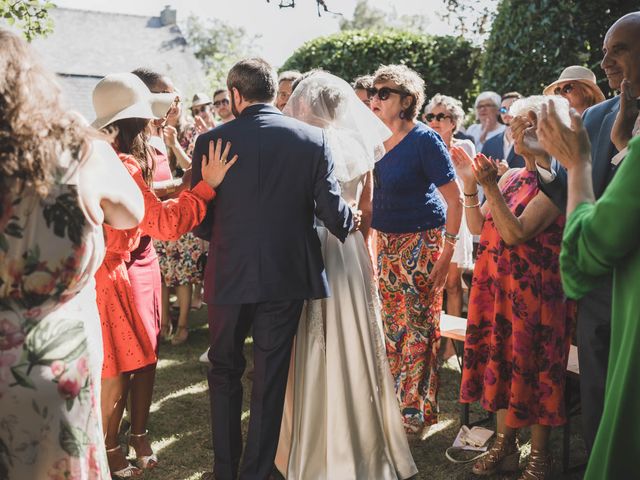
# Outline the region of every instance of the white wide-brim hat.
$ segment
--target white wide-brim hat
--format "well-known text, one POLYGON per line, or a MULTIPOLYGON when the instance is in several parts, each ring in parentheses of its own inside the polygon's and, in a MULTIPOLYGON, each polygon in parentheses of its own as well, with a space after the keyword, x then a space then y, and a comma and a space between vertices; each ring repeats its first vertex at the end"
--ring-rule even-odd
POLYGON ((166 115, 177 96, 175 93, 152 93, 140 78, 131 73, 114 73, 106 76, 95 86, 93 93, 93 106, 97 117, 92 123, 93 128, 100 129, 118 120, 129 118, 158 119, 166 115))
POLYGON ((597 86, 595 74, 588 68, 580 66, 569 66, 563 70, 558 79, 543 89, 543 95, 553 95, 556 86, 561 83, 576 82, 581 83, 582 85, 593 93, 596 103, 599 103, 605 100, 605 96, 599 87, 597 86))

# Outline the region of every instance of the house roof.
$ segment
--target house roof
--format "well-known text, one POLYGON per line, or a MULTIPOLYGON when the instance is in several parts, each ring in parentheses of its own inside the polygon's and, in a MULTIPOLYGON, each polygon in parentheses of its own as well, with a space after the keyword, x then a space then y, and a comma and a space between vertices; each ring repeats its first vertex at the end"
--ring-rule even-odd
POLYGON ((47 67, 59 76, 67 103, 90 120, 94 117, 91 96, 94 85, 106 74, 133 70, 139 67, 146 67, 168 75, 185 98, 194 92, 203 90, 206 84, 202 67, 176 24, 163 24, 160 16, 155 17, 62 8, 54 8, 49 12, 54 24, 53 33, 47 37, 35 39, 32 43, 47 67))

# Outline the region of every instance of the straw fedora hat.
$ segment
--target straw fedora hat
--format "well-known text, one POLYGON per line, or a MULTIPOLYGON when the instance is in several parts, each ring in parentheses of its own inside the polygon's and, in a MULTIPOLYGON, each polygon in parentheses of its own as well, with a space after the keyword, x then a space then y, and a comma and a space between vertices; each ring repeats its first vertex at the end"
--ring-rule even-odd
POLYGON ((158 119, 165 116, 177 96, 175 93, 151 93, 141 79, 132 73, 114 73, 106 76, 95 87, 93 93, 93 105, 97 117, 92 123, 93 128, 100 129, 118 120, 129 118, 158 119))
POLYGON ((553 95, 555 88, 558 84, 572 82, 576 82, 580 83, 591 92, 594 96, 596 103, 599 103, 605 100, 605 96, 599 87, 597 86, 595 74, 588 68, 580 66, 569 66, 563 70, 558 79, 546 87, 543 92, 544 95, 553 95))
POLYGON ((212 102, 211 98, 205 93, 196 93, 193 97, 191 106, 190 107, 191 109, 202 105, 211 104, 212 102))

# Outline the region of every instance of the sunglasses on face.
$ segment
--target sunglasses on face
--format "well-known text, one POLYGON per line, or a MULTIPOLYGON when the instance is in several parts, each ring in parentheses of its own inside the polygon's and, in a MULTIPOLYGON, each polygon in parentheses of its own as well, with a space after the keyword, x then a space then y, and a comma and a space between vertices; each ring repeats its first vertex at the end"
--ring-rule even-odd
POLYGON ((503 115, 508 113, 509 109, 507 107, 503 106, 501 108, 500 106, 499 113, 502 114, 503 114, 503 115))
POLYGON ((192 108, 192 113, 194 116, 203 113, 208 110, 208 105, 203 105, 201 106, 192 108))
POLYGON ((554 94, 557 95, 564 95, 568 94, 573 91, 575 87, 572 83, 569 83, 560 88, 559 86, 554 89, 554 94))
POLYGON ((437 121, 440 122, 446 118, 451 118, 451 116, 444 113, 432 114, 434 113, 430 113, 425 116, 427 122, 437 121))
POLYGON ((377 96, 379 100, 384 101, 388 99, 392 93, 398 94, 403 97, 408 95, 408 93, 401 90, 395 89, 388 87, 383 87, 379 89, 374 87, 367 89, 367 95, 370 100, 377 96))
POLYGON ((229 105, 229 99, 226 98, 212 102, 215 107, 219 107, 222 105, 229 105))

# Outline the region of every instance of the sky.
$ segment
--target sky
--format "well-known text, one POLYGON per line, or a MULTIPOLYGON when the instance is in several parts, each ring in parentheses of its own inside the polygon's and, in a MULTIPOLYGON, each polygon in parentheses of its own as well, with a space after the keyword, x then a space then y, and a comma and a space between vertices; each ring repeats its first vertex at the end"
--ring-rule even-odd
MULTIPOLYGON (((153 16, 158 16, 166 4, 170 5, 177 10, 178 23, 185 20, 190 14, 194 14, 202 19, 217 18, 233 26, 244 27, 249 35, 262 35, 256 48, 256 54, 261 55, 276 67, 280 66, 293 52, 307 40, 339 31, 339 16, 324 14, 318 18, 315 0, 297 0, 295 8, 278 8, 279 0, 233 0, 132 0, 111 0, 107 1, 87 0, 54 0, 55 4, 60 7, 73 8, 153 16)), ((439 18, 437 12, 443 10, 443 2, 439 0, 369 0, 369 4, 386 11, 390 11, 395 8, 398 15, 411 14, 425 15, 429 20, 429 34, 454 34, 454 29, 439 18)), ((351 20, 357 0, 325 0, 329 8, 340 13, 351 20)))

